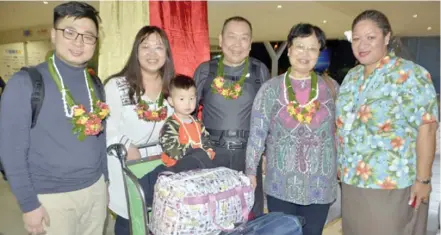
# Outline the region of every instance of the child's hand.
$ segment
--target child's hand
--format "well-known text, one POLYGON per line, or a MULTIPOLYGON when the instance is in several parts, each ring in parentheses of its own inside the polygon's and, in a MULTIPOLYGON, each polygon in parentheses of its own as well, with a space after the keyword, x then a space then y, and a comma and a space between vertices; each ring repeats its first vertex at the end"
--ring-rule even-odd
POLYGON ((247 175, 250 180, 251 185, 253 188, 254 189, 256 188, 257 184, 256 176, 254 175, 247 175))
POLYGON ((215 156, 216 153, 215 153, 213 149, 212 150, 211 148, 207 150, 207 152, 211 160, 213 160, 215 156))
POLYGON ((128 147, 127 156, 127 161, 134 160, 136 160, 141 159, 141 155, 139 149, 135 146, 134 145, 130 145, 129 149, 128 147))

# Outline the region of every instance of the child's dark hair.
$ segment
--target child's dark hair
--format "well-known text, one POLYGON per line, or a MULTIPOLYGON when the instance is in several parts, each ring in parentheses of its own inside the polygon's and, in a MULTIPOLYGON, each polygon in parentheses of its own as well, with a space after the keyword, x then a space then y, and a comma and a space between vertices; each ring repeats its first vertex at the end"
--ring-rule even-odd
POLYGON ((171 92, 175 89, 181 89, 188 90, 193 87, 196 88, 196 85, 193 79, 192 78, 185 75, 178 75, 171 79, 171 80, 169 84, 169 92, 167 93, 171 94, 171 92))
POLYGON ((57 27, 58 21, 66 17, 73 17, 76 19, 86 18, 92 20, 94 23, 98 33, 99 27, 99 23, 101 19, 98 12, 95 8, 88 4, 84 2, 70 1, 71 2, 64 3, 59 5, 54 8, 54 17, 53 19, 54 27, 57 27))

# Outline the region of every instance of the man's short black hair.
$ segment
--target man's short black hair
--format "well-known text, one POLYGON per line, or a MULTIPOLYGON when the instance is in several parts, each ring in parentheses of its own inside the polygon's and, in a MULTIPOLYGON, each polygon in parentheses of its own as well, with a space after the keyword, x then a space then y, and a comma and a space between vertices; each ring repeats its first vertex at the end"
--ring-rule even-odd
POLYGON ((251 35, 252 35, 252 26, 250 22, 251 21, 249 21, 245 18, 241 16, 234 16, 232 17, 231 17, 225 20, 222 28, 221 34, 223 35, 226 27, 231 21, 242 22, 246 23, 249 26, 251 35))
POLYGON ((66 17, 73 17, 76 19, 86 18, 92 20, 94 23, 98 33, 99 27, 99 22, 101 22, 101 18, 99 17, 99 13, 95 8, 88 4, 84 2, 71 1, 66 3, 61 4, 54 8, 54 27, 57 27, 56 26, 60 20, 66 17))
POLYGON ((193 87, 196 88, 196 86, 195 82, 192 78, 185 75, 178 75, 171 79, 169 86, 169 94, 171 94, 174 89, 181 89, 188 90, 193 87))

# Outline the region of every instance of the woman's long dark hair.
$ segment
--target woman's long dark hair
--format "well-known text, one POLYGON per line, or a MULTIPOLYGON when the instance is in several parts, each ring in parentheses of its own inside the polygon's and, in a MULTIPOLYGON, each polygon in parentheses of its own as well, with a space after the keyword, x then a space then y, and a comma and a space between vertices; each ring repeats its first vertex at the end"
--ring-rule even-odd
POLYGON ((105 83, 115 77, 119 77, 124 76, 129 84, 130 87, 129 92, 129 97, 132 103, 136 103, 139 102, 134 100, 134 96, 138 97, 138 99, 143 95, 145 91, 143 85, 141 69, 138 58, 138 49, 140 44, 150 35, 156 33, 160 36, 163 43, 166 49, 166 60, 164 66, 160 70, 160 74, 163 81, 163 86, 162 91, 166 96, 168 93, 168 85, 170 81, 175 75, 175 73, 173 61, 170 44, 166 34, 161 28, 154 26, 145 26, 139 30, 135 38, 131 53, 128 60, 123 69, 119 72, 109 77, 105 83))

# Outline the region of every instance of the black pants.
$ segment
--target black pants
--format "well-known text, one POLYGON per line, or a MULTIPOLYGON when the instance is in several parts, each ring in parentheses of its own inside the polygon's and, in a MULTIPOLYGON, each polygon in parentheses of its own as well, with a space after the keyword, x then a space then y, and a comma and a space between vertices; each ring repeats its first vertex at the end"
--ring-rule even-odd
POLYGON ((114 228, 114 234, 117 235, 130 235, 130 227, 129 220, 126 219, 118 215, 117 215, 114 228))
MULTIPOLYGON (((231 150, 217 145, 214 149, 216 153, 216 163, 220 166, 228 167, 228 168, 239 171, 245 171, 246 149, 239 149, 231 150)), ((254 218, 263 214, 264 206, 264 198, 262 176, 262 159, 259 163, 256 176, 257 180, 257 185, 255 191, 255 202, 252 210, 254 218)))
POLYGON ((305 205, 300 205, 281 200, 271 196, 267 195, 267 200, 269 212, 281 212, 305 218, 305 224, 303 227, 303 235, 321 235, 326 221, 329 209, 331 204, 314 204, 303 206, 305 205))

